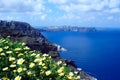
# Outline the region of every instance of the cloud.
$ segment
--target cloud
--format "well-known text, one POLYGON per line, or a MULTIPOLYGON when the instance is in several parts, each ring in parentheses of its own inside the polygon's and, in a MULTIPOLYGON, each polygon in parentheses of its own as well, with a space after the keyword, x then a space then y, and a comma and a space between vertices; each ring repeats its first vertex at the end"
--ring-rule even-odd
MULTIPOLYGON (((115 22, 115 20, 113 19, 120 17, 120 0, 64 0, 66 1, 60 0, 48 0, 50 4, 51 3, 58 7, 55 8, 59 8, 57 9, 64 11, 62 12, 66 12, 62 14, 64 15, 62 15, 57 18, 56 17, 56 21, 63 21, 64 19, 65 23, 72 24, 72 23, 75 24, 77 23, 82 25, 83 24, 87 25, 88 23, 88 26, 93 24, 97 24, 99 25, 107 23, 109 23, 110 19, 111 21, 114 20, 113 22, 115 22), (116 16, 118 17, 113 17, 116 16)), ((116 24, 118 21, 117 19, 116 24)))
POLYGON ((120 0, 48 0, 48 1, 53 3, 59 7, 59 9, 63 10, 67 12, 81 12, 96 11, 102 11, 106 9, 107 11, 107 9, 110 10, 112 8, 119 8, 120 4, 120 0))
POLYGON ((108 6, 110 7, 108 8, 113 8, 120 7, 120 0, 110 0, 108 6))
POLYGON ((113 8, 109 11, 112 13, 120 13, 120 8, 113 8))
POLYGON ((111 20, 115 17, 111 16, 108 16, 107 19, 109 20, 111 20))
POLYGON ((35 12, 40 13, 38 12, 43 12, 47 11, 47 9, 44 5, 44 4, 43 0, 1 0, 0 3, 0 12, 17 12, 21 13, 19 12, 24 13, 35 12))
POLYGON ((47 15, 43 15, 40 17, 41 20, 45 20, 46 16, 47 15))
MULTIPOLYGON (((88 23, 97 23, 103 24, 105 20, 106 22, 111 20, 111 21, 115 19, 120 17, 120 0, 1 0, 0 3, 0 19, 18 20, 22 21, 26 21, 31 22, 31 23, 36 25, 37 23, 41 25, 42 24, 46 25, 47 23, 52 24, 84 24, 86 25, 88 23), (113 18, 111 17, 112 15, 113 17, 113 18)), ((116 22, 120 21, 116 19, 116 22)))
POLYGON ((0 19, 9 20, 20 20, 20 21, 22 20, 25 21, 25 19, 31 21, 29 20, 33 21, 32 20, 36 21, 45 20, 47 16, 47 15, 50 11, 50 9, 46 6, 45 5, 45 1, 43 0, 1 0, 0 3, 0 15, 1 13, 0 17, 1 15, 0 19), (24 17, 24 20, 23 19, 24 17))
POLYGON ((14 18, 15 17, 9 16, 5 17, 9 20, 13 20, 14 18))
POLYGON ((55 4, 64 4, 68 2, 68 0, 48 0, 48 2, 51 2, 55 4))
POLYGON ((62 11, 61 10, 64 12, 78 14, 82 12, 96 12, 94 11, 102 12, 104 11, 112 13, 116 13, 120 12, 120 0, 1 0, 0 3, 0 12, 7 12, 22 13, 36 14, 46 14, 46 15, 53 11, 54 7, 56 7, 58 11, 62 11), (51 7, 48 5, 52 3, 52 7, 51 7), (47 2, 48 4, 46 4, 47 2))

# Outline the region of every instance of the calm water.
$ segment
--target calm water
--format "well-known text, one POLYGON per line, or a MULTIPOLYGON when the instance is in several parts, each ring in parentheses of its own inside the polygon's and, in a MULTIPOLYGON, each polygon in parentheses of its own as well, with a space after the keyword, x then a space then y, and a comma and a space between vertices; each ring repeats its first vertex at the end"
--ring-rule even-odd
POLYGON ((62 46, 68 50, 67 52, 62 52, 61 55, 64 58, 74 60, 78 67, 82 68, 85 71, 90 74, 94 76, 99 80, 120 80, 120 33, 118 30, 117 32, 113 31, 109 31, 105 32, 42 32, 45 37, 49 39, 49 40, 58 44, 62 46))

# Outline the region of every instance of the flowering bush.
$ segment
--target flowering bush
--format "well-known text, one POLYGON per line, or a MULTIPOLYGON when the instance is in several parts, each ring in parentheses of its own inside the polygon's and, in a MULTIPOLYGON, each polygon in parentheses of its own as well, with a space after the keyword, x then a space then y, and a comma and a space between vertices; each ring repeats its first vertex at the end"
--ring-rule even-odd
POLYGON ((66 64, 61 61, 55 62, 54 62, 48 54, 42 54, 41 52, 37 51, 31 51, 25 44, 25 43, 12 42, 10 39, 10 37, 5 38, 7 39, 1 38, 0 39, 0 80, 80 80, 80 76, 78 76, 74 73, 69 71, 69 70, 66 66, 66 64))

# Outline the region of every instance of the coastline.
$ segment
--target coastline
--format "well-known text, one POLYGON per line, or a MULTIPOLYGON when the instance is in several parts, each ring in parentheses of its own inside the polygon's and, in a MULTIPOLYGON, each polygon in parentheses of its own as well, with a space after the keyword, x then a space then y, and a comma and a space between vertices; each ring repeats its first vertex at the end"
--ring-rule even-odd
POLYGON ((6 21, 2 21, 1 19, 0 24, 0 34, 4 37, 11 36, 12 40, 12 41, 25 42, 27 46, 31 48, 33 50, 38 50, 42 52, 43 53, 47 53, 51 55, 53 59, 53 60, 58 61, 60 60, 66 63, 67 65, 68 68, 69 66, 70 71, 75 72, 73 71, 77 71, 79 73, 76 75, 80 75, 81 77, 81 79, 79 80, 95 80, 95 78, 89 75, 83 71, 81 71, 77 70, 77 66, 75 65, 74 61, 70 60, 68 60, 61 58, 61 57, 58 52, 58 50, 62 51, 66 51, 67 50, 59 45, 55 46, 55 44, 50 42, 37 30, 32 27, 28 23, 15 21, 8 22, 6 21))
POLYGON ((67 51, 67 49, 55 43, 53 43, 56 47, 57 45, 57 51, 62 51, 63 52, 67 51))

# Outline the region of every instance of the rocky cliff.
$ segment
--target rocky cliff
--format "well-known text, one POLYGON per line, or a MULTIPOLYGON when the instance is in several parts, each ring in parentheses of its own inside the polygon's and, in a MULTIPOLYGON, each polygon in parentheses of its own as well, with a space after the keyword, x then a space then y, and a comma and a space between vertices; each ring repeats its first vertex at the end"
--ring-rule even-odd
POLYGON ((0 33, 3 37, 10 36, 11 36, 13 41, 16 41, 25 42, 27 45, 28 46, 33 50, 36 49, 34 50, 39 50, 43 53, 48 53, 50 51, 57 51, 57 46, 56 46, 47 40, 40 32, 33 28, 27 23, 23 22, 11 21, 12 22, 4 21, 0 21, 0 33))
POLYGON ((95 78, 90 76, 90 75, 87 74, 82 70, 77 69, 77 67, 74 63, 74 62, 70 60, 66 60, 60 57, 59 53, 57 51, 57 46, 52 43, 45 38, 41 33, 32 27, 28 23, 15 21, 4 21, 0 20, 0 35, 4 37, 9 36, 11 36, 12 41, 25 42, 27 45, 28 46, 33 50, 38 50, 42 52, 43 53, 47 53, 51 55, 54 60, 55 61, 62 60, 60 61, 66 62, 68 67, 69 67, 71 71, 73 71, 77 72, 77 74, 81 76, 81 80, 96 80, 95 78))

